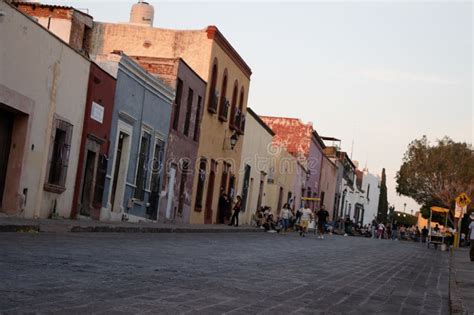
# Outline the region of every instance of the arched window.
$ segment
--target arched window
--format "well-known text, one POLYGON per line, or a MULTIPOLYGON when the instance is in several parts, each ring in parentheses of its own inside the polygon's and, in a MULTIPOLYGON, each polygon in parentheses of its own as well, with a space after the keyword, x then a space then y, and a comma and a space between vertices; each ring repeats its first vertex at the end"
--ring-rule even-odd
POLYGON ((243 134, 244 133, 245 125, 245 114, 243 110, 244 104, 244 99, 245 95, 244 88, 242 87, 240 92, 239 103, 238 111, 239 115, 237 115, 236 120, 236 128, 240 134, 243 134))
POLYGON ((230 128, 233 129, 239 129, 238 125, 236 128, 237 117, 238 115, 237 107, 238 87, 238 81, 236 80, 234 84, 234 86, 232 96, 231 109, 231 113, 229 123, 230 128))
POLYGON ((221 90, 221 94, 219 108, 219 119, 223 121, 227 121, 229 103, 226 97, 227 85, 228 78, 227 73, 227 69, 224 70, 222 85, 221 90))
POLYGON ((217 59, 214 59, 214 63, 212 68, 212 72, 210 86, 210 90, 208 102, 208 111, 213 113, 217 113, 218 101, 218 97, 216 89, 217 81, 218 68, 218 64, 217 59))

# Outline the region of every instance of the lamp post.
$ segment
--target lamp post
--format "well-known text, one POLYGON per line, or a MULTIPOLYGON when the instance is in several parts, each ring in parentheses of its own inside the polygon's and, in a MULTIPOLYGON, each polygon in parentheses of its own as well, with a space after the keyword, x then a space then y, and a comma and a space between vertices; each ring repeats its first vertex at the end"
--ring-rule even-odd
POLYGON ((233 150, 236 145, 238 140, 238 136, 236 132, 234 132, 230 139, 231 149, 233 150))
POLYGON ((405 202, 404 204, 404 214, 406 212, 406 208, 407 204, 405 202))

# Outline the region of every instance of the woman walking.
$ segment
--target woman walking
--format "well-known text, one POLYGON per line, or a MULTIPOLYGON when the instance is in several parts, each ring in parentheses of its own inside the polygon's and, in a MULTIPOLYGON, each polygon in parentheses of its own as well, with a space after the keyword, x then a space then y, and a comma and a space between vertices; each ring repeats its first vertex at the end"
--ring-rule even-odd
POLYGON ((228 225, 230 226, 234 225, 234 220, 235 222, 235 227, 238 227, 239 223, 238 218, 241 208, 241 197, 239 196, 236 197, 236 202, 233 208, 233 213, 230 224, 228 225))
POLYGON ((292 216, 292 211, 291 213, 290 205, 287 203, 286 203, 281 211, 282 225, 282 234, 286 234, 287 231, 289 226, 290 220, 292 216))

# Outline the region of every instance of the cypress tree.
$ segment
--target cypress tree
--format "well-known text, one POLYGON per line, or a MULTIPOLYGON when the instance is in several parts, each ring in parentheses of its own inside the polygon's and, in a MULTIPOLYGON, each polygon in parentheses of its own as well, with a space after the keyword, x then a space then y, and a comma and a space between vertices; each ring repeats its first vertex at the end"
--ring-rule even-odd
POLYGON ((382 176, 380 188, 380 194, 378 207, 377 218, 379 222, 387 223, 388 202, 387 195, 386 177, 385 168, 382 171, 382 176))

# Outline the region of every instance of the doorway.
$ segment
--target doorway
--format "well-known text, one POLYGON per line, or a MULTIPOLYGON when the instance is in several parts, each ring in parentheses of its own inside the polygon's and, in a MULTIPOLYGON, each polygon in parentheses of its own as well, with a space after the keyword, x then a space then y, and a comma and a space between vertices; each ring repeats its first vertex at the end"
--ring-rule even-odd
POLYGON ((242 194, 242 211, 245 212, 247 204, 248 195, 250 178, 251 168, 251 166, 247 164, 245 166, 245 170, 243 183, 242 194))
POLYGON ((153 164, 153 168, 151 180, 151 186, 150 188, 151 192, 149 201, 150 205, 147 209, 147 215, 150 219, 154 220, 158 220, 158 210, 160 198, 161 184, 161 176, 163 168, 163 152, 164 144, 161 140, 156 139, 154 151, 153 164))
POLYGON ((212 218, 213 214, 212 207, 213 200, 214 188, 216 173, 216 164, 217 164, 215 160, 212 160, 211 163, 208 188, 207 192, 205 208, 204 223, 207 224, 212 224, 212 218))
POLYGON ((94 180, 96 156, 96 152, 90 151, 92 150, 87 150, 86 158, 85 163, 85 170, 83 180, 83 184, 81 197, 81 201, 80 214, 86 216, 90 216, 90 209, 92 208, 94 180))
POLYGON ((4 192, 6 183, 6 176, 8 167, 8 163, 10 152, 14 115, 11 113, 4 110, 0 109, 0 208, 2 207, 3 197, 4 192))
POLYGON ((112 212, 122 212, 123 197, 125 192, 125 188, 126 178, 128 166, 128 154, 130 151, 130 135, 123 131, 119 132, 118 140, 115 157, 115 163, 113 175, 112 186, 111 198, 112 208, 112 212))

